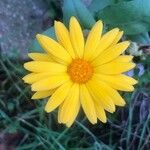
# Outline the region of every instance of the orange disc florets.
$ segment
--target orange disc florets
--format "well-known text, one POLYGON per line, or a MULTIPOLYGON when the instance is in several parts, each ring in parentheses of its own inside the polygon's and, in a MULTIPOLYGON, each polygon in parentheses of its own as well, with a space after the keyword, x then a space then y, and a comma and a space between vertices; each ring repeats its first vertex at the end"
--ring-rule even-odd
POLYGON ((84 83, 88 81, 92 76, 93 72, 93 68, 89 62, 82 59, 74 59, 70 65, 68 67, 68 73, 70 76, 72 81, 75 82, 80 83, 84 83))

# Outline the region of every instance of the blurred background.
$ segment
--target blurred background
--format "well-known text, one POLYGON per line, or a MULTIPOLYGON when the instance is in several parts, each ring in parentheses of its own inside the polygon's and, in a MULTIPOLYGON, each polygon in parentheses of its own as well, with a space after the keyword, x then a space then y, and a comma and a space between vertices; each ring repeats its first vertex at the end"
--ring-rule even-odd
POLYGON ((150 39, 149 35, 150 27, 150 2, 143 0, 78 0, 74 3, 72 2, 76 0, 0 0, 0 150, 32 150, 36 149, 43 150, 113 150, 150 150, 150 54, 150 39), (133 76, 140 82, 133 93, 121 93, 127 102, 126 108, 117 108, 117 111, 112 115, 107 113, 108 121, 105 125, 100 122, 96 125, 91 125, 84 116, 82 112, 72 127, 68 128, 57 123, 57 110, 50 114, 46 114, 43 109, 46 101, 44 100, 35 101, 31 100, 31 96, 30 87, 23 83, 22 78, 26 73, 23 68, 23 64, 27 59, 27 54, 29 50, 34 51, 38 50, 34 40, 36 34, 44 32, 45 33, 49 32, 49 28, 53 26, 54 20, 58 20, 66 22, 68 16, 76 12, 84 28, 90 29, 92 21, 100 19, 104 20, 106 31, 114 26, 118 26, 126 32, 124 38, 132 41, 131 47, 128 49, 127 53, 135 56, 134 60, 137 64, 136 69, 127 73, 131 76, 133 76), (91 14, 89 18, 80 14, 91 14), (73 8, 75 12, 71 12, 73 8))

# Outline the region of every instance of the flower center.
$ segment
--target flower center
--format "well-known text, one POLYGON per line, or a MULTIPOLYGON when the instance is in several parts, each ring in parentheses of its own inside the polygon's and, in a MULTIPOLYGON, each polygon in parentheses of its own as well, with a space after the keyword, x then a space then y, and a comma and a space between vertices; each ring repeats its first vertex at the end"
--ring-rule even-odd
POLYGON ((79 83, 84 83, 88 81, 92 76, 93 72, 93 68, 90 63, 82 59, 74 59, 70 65, 69 64, 68 69, 67 71, 70 76, 72 80, 73 81, 79 83))

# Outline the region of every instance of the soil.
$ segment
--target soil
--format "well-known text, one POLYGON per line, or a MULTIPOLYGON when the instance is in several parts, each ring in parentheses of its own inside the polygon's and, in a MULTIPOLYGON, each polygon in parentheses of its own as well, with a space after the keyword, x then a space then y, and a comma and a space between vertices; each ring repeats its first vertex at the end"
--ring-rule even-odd
POLYGON ((27 53, 27 49, 30 43, 35 36, 35 34, 42 31, 43 21, 43 17, 46 11, 46 7, 44 2, 41 0, 0 0, 0 43, 2 52, 7 54, 11 56, 14 51, 17 51, 22 58, 27 53))

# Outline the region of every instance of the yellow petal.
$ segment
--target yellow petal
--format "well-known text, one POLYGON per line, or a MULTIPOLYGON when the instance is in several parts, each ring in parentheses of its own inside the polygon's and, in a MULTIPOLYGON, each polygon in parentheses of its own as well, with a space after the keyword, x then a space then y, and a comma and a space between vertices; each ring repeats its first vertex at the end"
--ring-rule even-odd
POLYGON ((136 79, 135 81, 134 79, 122 74, 118 75, 109 75, 97 74, 95 75, 98 79, 99 80, 100 80, 107 83, 113 88, 117 90, 126 91, 133 91, 134 89, 134 87, 132 85, 137 83, 136 79))
POLYGON ((23 78, 24 82, 29 84, 33 84, 33 83, 45 78, 49 77, 49 76, 53 74, 51 72, 47 72, 45 73, 31 73, 27 75, 24 77, 23 78))
POLYGON ((106 114, 102 106, 97 104, 98 103, 94 103, 95 105, 96 114, 98 119, 104 123, 108 122, 107 121, 106 114))
POLYGON ((125 63, 113 62, 112 60, 112 62, 99 66, 94 68, 94 72, 96 73, 109 74, 113 75, 118 74, 122 74, 120 73, 126 72, 134 68, 135 66, 135 64, 133 63, 125 63))
POLYGON ((73 46, 75 53, 79 58, 82 58, 83 57, 84 49, 84 39, 82 30, 79 23, 75 17, 71 17, 70 22, 69 28, 70 32, 70 36, 71 42, 73 46))
POLYGON ((48 97, 53 94, 55 90, 50 90, 46 91, 39 91, 34 94, 31 99, 39 99, 48 97))
POLYGON ((97 118, 95 108, 92 97, 90 96, 92 95, 90 95, 88 90, 84 84, 81 84, 80 87, 80 99, 82 107, 89 121, 93 124, 97 123, 97 118))
POLYGON ((80 103, 79 98, 74 106, 76 108, 72 110, 73 112, 72 111, 72 116, 66 124, 67 127, 70 127, 72 125, 76 118, 79 112, 80 108, 80 103))
POLYGON ((66 72, 67 70, 67 66, 52 62, 36 61, 30 61, 32 62, 28 62, 24 64, 24 68, 28 70, 29 71, 34 72, 38 72, 36 73, 41 72, 47 72, 56 73, 54 74, 59 73, 66 72))
POLYGON ((41 46, 46 52, 51 54, 53 56, 59 59, 65 63, 66 64, 70 63, 71 61, 71 57, 67 51, 58 43, 52 39, 44 35, 42 35, 38 34, 36 37, 41 46))
POLYGON ((66 123, 73 122, 74 118, 75 120, 76 114, 76 109, 78 108, 79 102, 79 85, 75 83, 74 84, 69 92, 68 96, 67 97, 63 103, 60 114, 60 122, 62 123, 66 123))
POLYGON ((58 109, 58 123, 62 123, 61 120, 61 114, 63 103, 62 101, 62 105, 61 103, 58 109))
POLYGON ((90 91, 94 101, 99 105, 100 105, 107 111, 113 113, 115 110, 115 106, 112 100, 107 93, 106 93, 101 85, 96 82, 98 81, 91 80, 87 83, 87 87, 89 88, 89 92, 90 91))
POLYGON ((75 58, 75 54, 71 43, 69 33, 67 29, 64 25, 63 23, 55 21, 55 26, 54 24, 55 30, 55 31, 57 38, 59 42, 68 52, 71 56, 73 58, 75 58))
POLYGON ((109 95, 112 99, 115 105, 120 106, 124 106, 126 103, 124 99, 122 98, 118 92, 106 84, 105 83, 106 86, 105 87, 106 93, 107 91, 109 95))
POLYGON ((93 55, 92 55, 90 60, 92 61, 93 60, 99 56, 99 54, 109 47, 113 42, 117 35, 119 31, 119 29, 117 28, 115 28, 113 29, 102 36, 102 37, 96 49, 95 50, 94 52, 93 50, 93 55))
POLYGON ((112 88, 106 83, 99 80, 100 79, 96 77, 98 76, 93 76, 93 78, 95 81, 95 83, 96 81, 98 85, 101 91, 102 90, 104 94, 105 92, 108 96, 108 98, 109 96, 111 100, 112 98, 113 103, 118 106, 124 106, 125 104, 125 102, 118 92, 112 88))
POLYGON ((121 79, 122 77, 124 81, 129 84, 134 85, 138 83, 138 81, 133 78, 130 77, 126 75, 122 74, 121 77, 121 79))
POLYGON ((133 58, 133 56, 129 55, 122 55, 113 60, 113 62, 125 62, 123 63, 131 62, 133 58))
POLYGON ((53 60, 50 56, 50 55, 42 53, 29 53, 28 56, 32 59, 36 61, 53 61, 53 60))
POLYGON ((108 62, 111 61, 116 58, 126 50, 130 43, 131 42, 126 41, 124 42, 122 42, 115 45, 116 46, 111 47, 108 49, 102 52, 92 63, 94 66, 98 66, 100 65, 108 62))
POLYGON ((64 100, 67 96, 71 87, 72 83, 72 82, 69 81, 65 83, 60 86, 53 94, 48 101, 45 107, 45 111, 49 113, 50 112, 57 108, 64 100))
POLYGON ((61 85, 64 84, 68 79, 69 81, 69 76, 65 74, 63 75, 57 75, 46 78, 34 83, 33 85, 32 83, 31 89, 32 87, 32 91, 43 91, 52 89, 56 88, 61 85))
POLYGON ((86 44, 85 45, 84 58, 85 60, 89 60, 93 53, 93 52, 97 47, 100 41, 101 36, 103 27, 102 21, 97 21, 95 25, 93 27, 89 33, 88 37, 87 38, 86 44))
POLYGON ((118 43, 121 38, 123 35, 123 31, 120 31, 115 38, 111 45, 112 46, 118 43))

